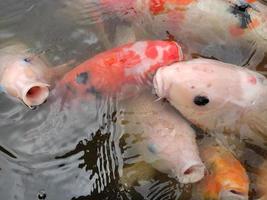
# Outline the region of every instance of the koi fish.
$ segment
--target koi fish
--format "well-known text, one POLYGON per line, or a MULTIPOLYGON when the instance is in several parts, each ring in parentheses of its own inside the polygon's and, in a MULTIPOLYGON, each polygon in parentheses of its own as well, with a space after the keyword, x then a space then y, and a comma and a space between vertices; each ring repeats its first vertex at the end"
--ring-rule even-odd
POLYGON ((152 35, 157 35, 158 38, 164 38, 171 35, 185 47, 190 57, 194 57, 195 54, 220 60, 234 64, 243 66, 247 65, 254 70, 264 57, 267 51, 266 47, 267 41, 267 6, 263 4, 263 1, 237 0, 130 0, 125 1, 111 0, 101 0, 103 7, 115 13, 120 17, 128 21, 138 28, 142 27, 152 35))
POLYGON ((240 133, 241 139, 246 139, 250 142, 260 145, 265 146, 264 142, 266 141, 267 131, 267 110, 265 98, 267 94, 267 79, 262 75, 254 71, 218 61, 207 59, 197 59, 173 64, 168 67, 159 69, 154 77, 154 85, 156 92, 160 98, 166 98, 174 107, 180 111, 182 115, 194 124, 207 132, 230 133, 240 133))
POLYGON ((30 52, 28 47, 20 42, 11 44, 0 49, 0 90, 5 93, 22 101, 26 105, 30 108, 42 104, 48 98, 49 94, 49 90, 52 86, 55 80, 61 77, 65 73, 71 69, 67 66, 71 63, 67 63, 56 67, 51 68, 49 63, 45 59, 38 56, 30 52))
POLYGON ((132 129, 136 131, 141 129, 143 141, 137 146, 138 150, 143 157, 145 161, 151 163, 153 167, 178 179, 179 182, 184 183, 191 183, 196 182, 203 178, 205 169, 205 167, 200 158, 197 144, 196 143, 196 134, 194 130, 187 121, 180 116, 170 105, 161 101, 155 101, 156 97, 152 96, 148 91, 143 91, 139 96, 131 100, 127 100, 127 108, 123 119, 130 123, 123 126, 124 132, 128 132, 132 129), (135 127, 137 123, 139 127, 135 127))
POLYGON ((66 91, 66 97, 74 98, 76 96, 85 98, 89 95, 109 95, 130 93, 139 84, 148 83, 148 77, 154 74, 157 69, 161 67, 183 59, 181 48, 177 43, 165 41, 140 41, 134 43, 126 44, 99 54, 87 60, 67 73, 59 83, 59 88, 64 91, 66 91))
POLYGON ((246 171, 240 162, 228 151, 224 147, 208 145, 209 146, 203 146, 200 148, 201 156, 207 168, 207 173, 197 186, 200 193, 202 197, 201 199, 236 200, 243 200, 248 199, 249 181, 246 171))
POLYGON ((257 172, 257 177, 256 184, 259 190, 259 192, 261 196, 259 199, 260 200, 266 200, 267 198, 267 191, 266 193, 267 185, 267 181, 266 183, 267 177, 267 161, 265 160, 260 166, 257 172))

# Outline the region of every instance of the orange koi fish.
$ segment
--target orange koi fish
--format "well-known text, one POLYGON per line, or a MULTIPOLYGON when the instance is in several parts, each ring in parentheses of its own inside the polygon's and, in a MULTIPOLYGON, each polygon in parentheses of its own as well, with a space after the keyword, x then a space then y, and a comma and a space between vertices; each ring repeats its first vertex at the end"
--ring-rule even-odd
POLYGON ((206 175, 203 179, 198 186, 198 190, 199 188, 204 199, 212 199, 217 200, 215 199, 226 200, 243 200, 248 199, 249 181, 248 177, 244 168, 240 162, 228 151, 224 148, 219 146, 208 146, 201 149, 201 156, 203 160, 206 165, 208 171, 206 175))
POLYGON ((183 55, 180 47, 176 42, 162 41, 140 41, 134 43, 126 44, 99 54, 81 64, 66 74, 60 82, 59 86, 67 91, 67 95, 73 98, 74 96, 83 97, 91 94, 112 95, 120 93, 124 93, 125 90, 130 89, 126 92, 131 92, 133 87, 135 87, 139 84, 147 83, 149 76, 154 74, 157 69, 161 67, 183 59, 183 55))

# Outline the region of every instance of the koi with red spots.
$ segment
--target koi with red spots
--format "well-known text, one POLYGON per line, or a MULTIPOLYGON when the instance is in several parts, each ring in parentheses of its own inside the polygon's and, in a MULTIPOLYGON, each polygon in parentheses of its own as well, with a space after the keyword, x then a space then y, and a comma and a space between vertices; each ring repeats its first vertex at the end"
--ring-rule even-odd
MULTIPOLYGON (((118 13, 119 17, 123 17, 133 24, 133 29, 140 30, 140 27, 152 35, 163 38, 170 34, 174 36, 179 42, 185 46, 189 54, 197 54, 206 57, 213 58, 241 66, 248 65, 252 68, 255 69, 267 52, 267 7, 262 1, 250 0, 135 0, 129 1, 121 1, 119 5, 124 4, 124 6, 120 6, 123 10, 117 9, 112 11, 118 13), (122 15, 125 11, 125 9, 134 10, 135 16, 122 15)), ((118 0, 103 0, 104 7, 111 10, 116 5, 118 0)))
POLYGON ((176 42, 162 41, 141 41, 120 46, 99 54, 79 65, 65 75, 59 84, 60 89, 67 90, 67 95, 71 98, 78 97, 85 97, 91 94, 109 95, 131 93, 134 88, 138 88, 138 85, 148 84, 156 70, 161 67, 183 59, 182 51, 180 47, 176 42))

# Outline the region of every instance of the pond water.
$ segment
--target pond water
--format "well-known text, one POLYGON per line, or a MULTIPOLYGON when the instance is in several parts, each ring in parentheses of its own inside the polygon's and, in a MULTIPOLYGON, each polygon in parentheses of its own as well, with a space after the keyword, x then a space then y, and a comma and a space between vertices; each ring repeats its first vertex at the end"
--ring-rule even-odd
MULTIPOLYGON (((134 126, 126 130, 122 128, 125 123, 130 123, 122 119, 130 105, 121 102, 115 98, 103 98, 88 102, 81 103, 78 107, 67 107, 62 109, 60 99, 49 99, 44 105, 32 110, 5 95, 0 95, 0 199, 7 200, 36 200, 40 199, 55 200, 124 199, 147 199, 151 200, 168 199, 195 200, 194 184, 181 184, 174 178, 157 170, 140 155, 136 147, 143 139, 138 137, 138 127, 134 126)), ((35 53, 45 55, 54 66, 61 64, 73 59, 79 63, 103 51, 115 46, 115 31, 118 24, 127 26, 131 23, 120 19, 111 12, 99 12, 100 8, 95 5, 96 1, 92 1, 50 0, 0 0, 0 43, 2 44, 8 41, 21 41, 30 47, 35 53), (102 28, 105 23, 105 32, 102 28)), ((235 137, 227 136, 221 140, 232 147, 248 171, 250 179, 250 199, 256 199, 258 195, 255 183, 255 174, 256 168, 263 160, 267 152, 259 147, 235 139, 235 137)), ((159 33, 153 34, 153 29, 146 29, 146 24, 139 21, 138 28, 137 40, 150 39, 167 39, 159 33)), ((256 51, 244 49, 242 56, 233 51, 229 53, 228 61, 236 61, 239 65, 245 62, 241 57, 245 55, 246 59, 256 51)), ((197 140, 199 144, 206 138, 211 136, 198 131, 197 140)), ((260 65, 264 67, 267 63, 261 56, 260 65)), ((206 52, 205 56, 209 56, 215 46, 206 52)))

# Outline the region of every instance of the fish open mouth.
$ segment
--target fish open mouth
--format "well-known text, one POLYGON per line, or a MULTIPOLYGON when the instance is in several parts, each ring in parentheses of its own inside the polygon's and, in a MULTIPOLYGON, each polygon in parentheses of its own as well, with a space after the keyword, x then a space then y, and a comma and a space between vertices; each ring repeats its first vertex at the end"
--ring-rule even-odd
POLYGON ((30 107, 32 106, 36 106, 41 104, 45 102, 49 95, 49 85, 44 83, 35 83, 26 89, 22 97, 23 102, 28 106, 30 107))
POLYGON ((204 165, 200 163, 200 164, 189 165, 189 166, 183 169, 181 174, 178 178, 181 183, 192 183, 196 182, 200 180, 204 177, 205 166, 204 165))

